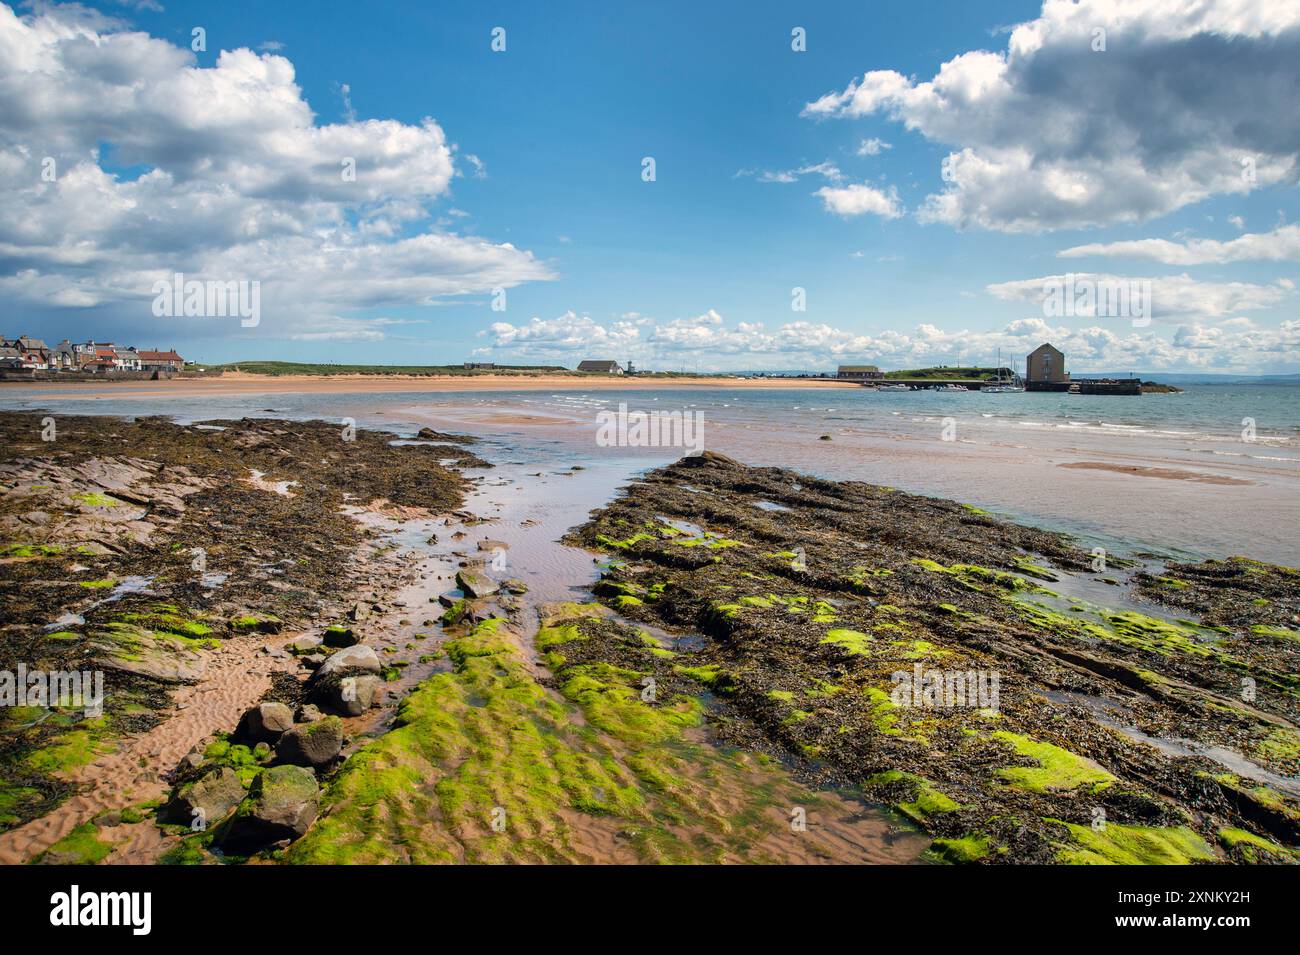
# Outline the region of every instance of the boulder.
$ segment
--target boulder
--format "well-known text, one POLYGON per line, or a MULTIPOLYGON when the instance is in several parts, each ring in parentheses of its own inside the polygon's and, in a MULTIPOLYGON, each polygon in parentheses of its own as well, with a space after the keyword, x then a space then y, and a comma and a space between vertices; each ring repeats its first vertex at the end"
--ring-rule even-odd
POLYGON ((528 587, 523 581, 516 578, 511 578, 502 582, 502 587, 512 594, 517 594, 521 595, 528 593, 528 587))
POLYGON ((320 790, 312 771, 301 766, 283 765, 266 769, 254 779, 247 796, 240 804, 235 814, 217 835, 216 842, 224 852, 237 855, 248 855, 279 842, 295 840, 304 834, 317 817, 319 809, 320 790))
POLYGON ((372 647, 361 645, 357 645, 339 651, 331 655, 316 671, 313 678, 317 680, 349 670, 359 670, 371 673, 378 673, 381 669, 380 659, 372 647))
POLYGON ((300 766, 316 767, 326 765, 338 757, 341 751, 343 739, 343 723, 337 716, 330 716, 311 723, 305 723, 294 727, 281 736, 277 748, 277 757, 282 762, 300 766))
POLYGON ((471 598, 481 598, 491 596, 497 593, 500 588, 497 583, 475 569, 465 568, 457 572, 456 579, 458 588, 471 598))
POLYGON ((214 824, 222 819, 244 799, 244 790, 236 773, 229 767, 211 766, 200 774, 176 786, 169 801, 160 814, 163 821, 192 826, 196 819, 202 819, 205 828, 214 824))
POLYGON ((296 713, 296 720, 301 723, 310 723, 318 721, 324 718, 323 715, 315 705, 309 704, 303 704, 296 713))
POLYGON ((344 648, 357 645, 361 642, 353 629, 343 625, 335 624, 326 628, 322 635, 321 643, 327 647, 344 648))
POLYGON ((241 718, 236 731, 236 737, 254 744, 259 742, 274 743, 278 740, 281 734, 293 726, 293 712, 286 704, 275 702, 258 704, 246 711, 241 718))
POLYGON ((349 716, 358 716, 370 709, 376 703, 382 682, 379 677, 369 674, 339 675, 328 678, 313 690, 313 700, 330 710, 349 716))

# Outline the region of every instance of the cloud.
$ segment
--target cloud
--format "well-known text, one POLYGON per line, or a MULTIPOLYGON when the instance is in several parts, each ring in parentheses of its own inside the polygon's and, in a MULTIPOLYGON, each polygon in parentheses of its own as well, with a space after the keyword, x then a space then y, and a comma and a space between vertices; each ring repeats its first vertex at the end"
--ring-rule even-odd
POLYGON ((423 324, 422 321, 380 317, 367 319, 336 316, 331 316, 324 319, 313 319, 309 330, 299 331, 290 330, 285 337, 294 341, 374 342, 385 340, 389 337, 386 328, 393 326, 423 324))
POLYGON ((814 174, 820 175, 829 181, 838 182, 842 180, 843 176, 837 165, 831 161, 827 160, 816 164, 806 164, 794 169, 773 171, 769 170, 759 172, 749 169, 741 169, 732 178, 755 177, 759 182, 776 183, 792 183, 798 181, 802 176, 814 174))
POLYGON ((841 187, 822 187, 813 194, 821 198, 826 210, 844 217, 851 217, 866 214, 871 214, 890 219, 899 218, 903 213, 895 190, 891 188, 888 193, 863 184, 851 184, 841 187))
POLYGON ((925 322, 908 331, 854 332, 824 323, 793 321, 768 329, 763 322, 728 323, 712 308, 697 317, 658 322, 638 315, 605 325, 571 311, 551 321, 534 318, 522 327, 497 322, 483 335, 492 341, 475 354, 501 353, 522 359, 541 358, 571 365, 582 359, 607 355, 627 356, 643 367, 675 367, 686 362, 710 369, 833 369, 837 363, 874 363, 886 368, 906 368, 973 360, 991 362, 998 350, 1021 357, 1046 340, 1063 349, 1072 369, 1217 371, 1251 373, 1292 369, 1300 358, 1300 321, 1283 322, 1278 328, 1263 328, 1242 317, 1218 322, 1189 322, 1176 326, 1167 337, 1150 330, 1094 325, 1076 328, 1035 317, 1016 319, 995 330, 945 329, 925 322))
POLYGON ((1218 320, 1242 312, 1274 307, 1288 297, 1292 291, 1283 285, 1263 285, 1241 282, 1217 283, 1197 281, 1186 275, 1158 277, 1135 277, 1096 273, 1068 273, 987 285, 985 291, 1002 300, 1031 302, 1041 306, 1049 288, 1072 285, 1077 289, 1089 284, 1092 288, 1111 287, 1132 287, 1131 283, 1151 283, 1151 318, 1160 321, 1218 320))
POLYGON ((579 352, 623 352, 638 340, 640 333, 635 320, 619 320, 608 326, 601 325, 586 315, 579 315, 571 310, 554 319, 544 320, 534 316, 527 324, 516 326, 504 321, 493 323, 486 334, 491 336, 493 348, 511 348, 522 354, 548 356, 567 355, 579 352))
POLYGON ((1120 257, 1150 260, 1172 265, 1222 264, 1245 261, 1300 261, 1300 225, 1286 225, 1267 233, 1248 233, 1227 241, 1195 239, 1180 243, 1161 239, 1149 239, 1087 244, 1066 249, 1057 254, 1063 258, 1075 258, 1091 256, 1120 257))
POLYGON ((935 77, 921 82, 892 70, 874 70, 805 106, 805 116, 858 118, 882 113, 932 141, 953 147, 941 166, 946 187, 929 197, 917 214, 923 220, 1012 232, 1028 232, 1145 221, 1214 195, 1239 194, 1276 183, 1295 184, 1300 163, 1300 116, 1294 108, 1295 63, 1300 60, 1300 5, 1252 0, 1045 0, 1039 18, 1011 29, 1005 51, 969 51, 943 63, 935 77), (1096 51, 1098 30, 1104 30, 1104 51, 1096 51))
POLYGON ((884 150, 888 150, 892 148, 891 144, 883 141, 878 138, 869 138, 861 141, 855 153, 860 156, 872 156, 880 154, 884 150))
MULTIPOLYGON (((378 118, 320 125, 297 84, 293 64, 282 56, 243 49, 221 51, 212 67, 200 67, 188 49, 68 7, 41 7, 25 17, 0 4, 0 293, 32 309, 96 308, 94 319, 149 325, 153 282, 181 271, 189 278, 260 281, 266 321, 259 333, 290 329, 298 336, 311 334, 312 316, 380 306, 429 305, 446 296, 477 294, 555 276, 527 250, 435 229, 430 208, 449 195, 458 155, 438 122, 426 117, 416 125, 378 118)), ((322 335, 344 331, 323 318, 322 335)), ((348 113, 350 89, 339 86, 348 113)))

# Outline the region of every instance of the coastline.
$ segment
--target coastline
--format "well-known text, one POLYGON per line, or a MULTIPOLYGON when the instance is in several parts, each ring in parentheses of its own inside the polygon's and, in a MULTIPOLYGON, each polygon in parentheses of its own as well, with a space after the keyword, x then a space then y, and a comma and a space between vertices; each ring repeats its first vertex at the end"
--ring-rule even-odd
POLYGON ((680 377, 665 379, 636 377, 560 375, 542 376, 477 374, 471 376, 355 375, 320 376, 316 375, 258 375, 239 372, 227 372, 215 378, 120 382, 0 382, 0 396, 23 389, 55 393, 68 389, 86 396, 112 398, 143 398, 281 394, 323 394, 446 393, 492 391, 616 391, 620 390, 743 389, 838 390, 861 388, 858 383, 831 379, 680 377))
POLYGON ((1196 565, 1088 571, 1089 555, 1059 535, 999 520, 971 506, 769 468, 748 468, 714 454, 682 461, 617 490, 651 462, 506 453, 435 430, 406 441, 363 429, 358 445, 342 443, 337 425, 267 418, 194 425, 63 416, 53 449, 36 442, 37 416, 5 412, 9 464, 23 477, 5 497, 7 589, 6 663, 46 664, 86 647, 128 675, 107 722, 46 722, 7 733, 33 734, 19 754, 52 783, 4 774, 12 812, 14 785, 48 794, 34 819, 0 834, 3 861, 213 861, 212 847, 267 861, 916 861, 925 849, 938 861, 1280 861, 1294 851, 1300 810, 1284 779, 1296 776, 1295 730, 1274 694, 1294 693, 1296 586, 1278 569, 1239 580, 1237 602, 1218 606, 1196 565), (1001 719, 972 710, 910 713, 889 705, 890 673, 914 668, 1002 673, 1001 719), (298 827, 261 828, 252 783, 283 764, 307 790, 298 827), (1101 699, 1155 740, 1196 750, 1168 755, 1109 727, 1086 700, 1101 699), (286 756, 283 734, 324 739, 324 757, 305 768, 286 756), (103 554, 85 532, 108 521, 143 537, 103 554), (248 726, 250 711, 290 713, 269 744, 248 726), (1109 812, 1120 846, 1085 836, 1095 807, 1109 812), (817 824, 815 841, 791 836, 788 807, 804 806, 817 824), (1244 672, 1259 683, 1260 702, 1232 702, 1232 683, 1244 672), (1037 814, 1014 838, 998 821, 1010 805, 1037 814), (194 833, 175 814, 199 805, 220 824, 194 833), (499 806, 519 836, 503 843, 488 823, 499 806), (364 708, 340 694, 348 676, 368 687, 364 708), (19 595, 32 579, 62 595, 54 602, 19 595), (72 613, 51 632, 46 605, 72 613), (209 557, 201 573, 189 561, 195 545, 209 557), (640 696, 649 678, 661 696, 640 696))

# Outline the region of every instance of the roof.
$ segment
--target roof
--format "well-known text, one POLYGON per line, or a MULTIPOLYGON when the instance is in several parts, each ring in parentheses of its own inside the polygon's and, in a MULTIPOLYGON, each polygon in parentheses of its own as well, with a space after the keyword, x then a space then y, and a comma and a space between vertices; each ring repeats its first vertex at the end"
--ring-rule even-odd
POLYGON ((874 372, 879 371, 878 366, 872 365, 841 365, 837 368, 839 372, 874 372))
POLYGON ((616 361, 596 360, 583 360, 578 366, 578 371, 601 372, 606 372, 620 370, 620 367, 616 361))
POLYGON ((1031 355, 1046 350, 1050 350, 1059 354, 1064 354, 1049 343, 1044 343, 1030 353, 1031 355))
POLYGON ((183 361, 180 355, 173 350, 164 352, 155 350, 142 350, 137 353, 142 361, 183 361))
POLYGON ((31 350, 42 350, 47 349, 45 342, 39 339, 35 339, 25 336, 20 336, 18 340, 19 346, 31 350))

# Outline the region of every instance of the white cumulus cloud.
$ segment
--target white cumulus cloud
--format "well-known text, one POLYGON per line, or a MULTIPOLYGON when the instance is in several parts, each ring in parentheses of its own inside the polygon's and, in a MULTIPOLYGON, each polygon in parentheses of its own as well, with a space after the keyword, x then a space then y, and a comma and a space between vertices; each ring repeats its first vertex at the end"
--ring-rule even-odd
POLYGON ((965 52, 943 63, 932 79, 918 80, 889 69, 875 69, 806 105, 804 113, 816 117, 862 117, 881 114, 952 150, 941 164, 945 188, 929 196, 917 215, 923 220, 1013 232, 1038 231, 1144 221, 1214 195, 1243 193, 1276 183, 1295 184, 1300 160, 1300 114, 1295 109, 1295 64, 1300 61, 1300 3, 1252 0, 1045 0, 1038 18, 1011 29, 1005 50, 965 52))

